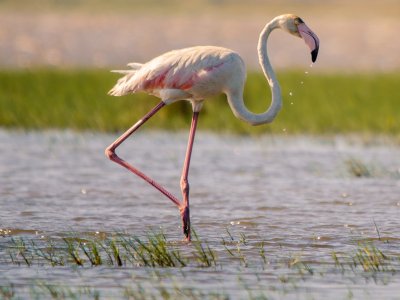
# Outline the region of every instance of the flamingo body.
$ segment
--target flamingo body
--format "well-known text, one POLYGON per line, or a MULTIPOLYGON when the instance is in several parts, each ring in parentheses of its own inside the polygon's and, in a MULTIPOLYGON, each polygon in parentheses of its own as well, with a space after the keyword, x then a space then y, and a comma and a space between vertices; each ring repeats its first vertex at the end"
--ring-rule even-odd
POLYGON ((142 65, 132 64, 135 68, 131 70, 115 71, 126 74, 117 83, 109 93, 110 95, 119 96, 142 91, 154 95, 158 97, 167 104, 182 100, 190 100, 199 111, 203 100, 228 90, 233 83, 243 86, 246 78, 246 72, 244 63, 241 57, 235 52, 226 48, 211 46, 197 46, 168 52, 157 57, 142 65))

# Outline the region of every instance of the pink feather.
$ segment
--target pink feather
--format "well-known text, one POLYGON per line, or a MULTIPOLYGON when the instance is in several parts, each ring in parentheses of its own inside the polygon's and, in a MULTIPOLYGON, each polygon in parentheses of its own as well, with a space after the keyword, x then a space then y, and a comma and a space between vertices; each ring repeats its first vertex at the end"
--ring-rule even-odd
POLYGON ((150 93, 157 94, 159 90, 168 89, 178 89, 190 93, 190 89, 197 84, 201 83, 201 80, 207 78, 207 73, 215 71, 225 63, 230 54, 234 53, 233 51, 223 48, 207 46, 195 47, 171 51, 164 54, 142 65, 142 67, 136 70, 122 71, 127 73, 124 77, 120 78, 109 94, 117 96, 143 91, 150 93))

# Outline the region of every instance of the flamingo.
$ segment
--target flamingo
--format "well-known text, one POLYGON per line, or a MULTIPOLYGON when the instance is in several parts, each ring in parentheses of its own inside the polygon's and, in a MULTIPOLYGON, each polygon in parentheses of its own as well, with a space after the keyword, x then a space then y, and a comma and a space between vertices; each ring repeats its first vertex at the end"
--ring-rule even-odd
POLYGON ((162 193, 178 207, 181 215, 183 233, 186 241, 191 241, 191 235, 189 201, 189 187, 188 176, 191 157, 199 115, 205 99, 221 93, 226 94, 229 105, 236 117, 252 125, 266 124, 273 121, 282 106, 280 86, 269 60, 267 52, 267 40, 272 31, 279 28, 295 36, 303 38, 310 49, 312 62, 316 61, 319 48, 319 40, 316 34, 298 16, 291 14, 286 14, 274 17, 263 29, 258 40, 258 54, 261 67, 271 89, 272 99, 270 106, 264 113, 256 114, 249 111, 244 104, 243 95, 246 73, 244 61, 237 53, 229 49, 213 46, 199 46, 170 51, 159 56, 144 64, 136 63, 129 63, 130 70, 116 70, 112 72, 125 74, 108 93, 113 96, 120 96, 138 92, 145 92, 161 99, 159 103, 109 146, 105 149, 105 154, 109 159, 122 166, 143 179, 162 193), (162 108, 181 100, 191 101, 193 112, 187 147, 180 182, 182 201, 173 195, 157 182, 118 156, 115 151, 122 143, 162 108))

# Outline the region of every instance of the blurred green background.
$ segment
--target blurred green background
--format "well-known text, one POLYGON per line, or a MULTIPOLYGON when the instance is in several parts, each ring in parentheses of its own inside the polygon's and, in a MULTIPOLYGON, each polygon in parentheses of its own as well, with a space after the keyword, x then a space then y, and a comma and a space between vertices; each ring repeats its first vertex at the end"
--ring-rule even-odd
MULTIPOLYGON (((201 114, 200 129, 245 134, 279 133, 284 134, 332 134, 343 133, 400 135, 400 93, 397 89, 400 77, 400 40, 397 35, 400 24, 400 1, 389 0, 379 1, 323 1, 303 0, 271 1, 251 0, 246 2, 233 0, 158 1, 120 0, 2 0, 0 4, 0 126, 7 128, 39 129, 50 128, 103 131, 121 131, 128 127, 158 102, 156 98, 142 94, 114 98, 106 95, 118 78, 118 74, 109 73, 108 69, 121 69, 129 62, 144 62, 168 50, 196 45, 218 45, 234 49, 242 55, 249 70, 245 93, 246 105, 255 112, 261 112, 268 107, 270 96, 268 85, 259 71, 256 48, 259 32, 270 19, 282 13, 296 13, 320 36, 321 48, 317 63, 310 67, 310 55, 307 48, 301 40, 280 32, 272 33, 269 44, 269 53, 282 87, 284 108, 273 124, 253 127, 235 118, 223 96, 207 101, 201 114)), ((179 103, 165 108, 146 128, 186 130, 190 121, 191 107, 188 103, 179 103)))

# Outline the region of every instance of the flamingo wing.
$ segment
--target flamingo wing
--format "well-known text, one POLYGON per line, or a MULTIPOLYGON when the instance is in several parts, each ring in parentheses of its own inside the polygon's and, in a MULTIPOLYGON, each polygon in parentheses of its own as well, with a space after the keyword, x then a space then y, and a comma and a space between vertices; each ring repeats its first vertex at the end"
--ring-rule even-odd
POLYGON ((134 63, 128 64, 134 69, 126 71, 116 71, 125 74, 117 83, 109 93, 109 94, 117 96, 143 91, 158 95, 157 91, 165 89, 175 89, 183 91, 188 91, 198 80, 202 76, 206 73, 222 65, 227 54, 233 51, 223 48, 208 46, 194 47, 171 51, 159 56, 148 62, 142 65, 134 63))

